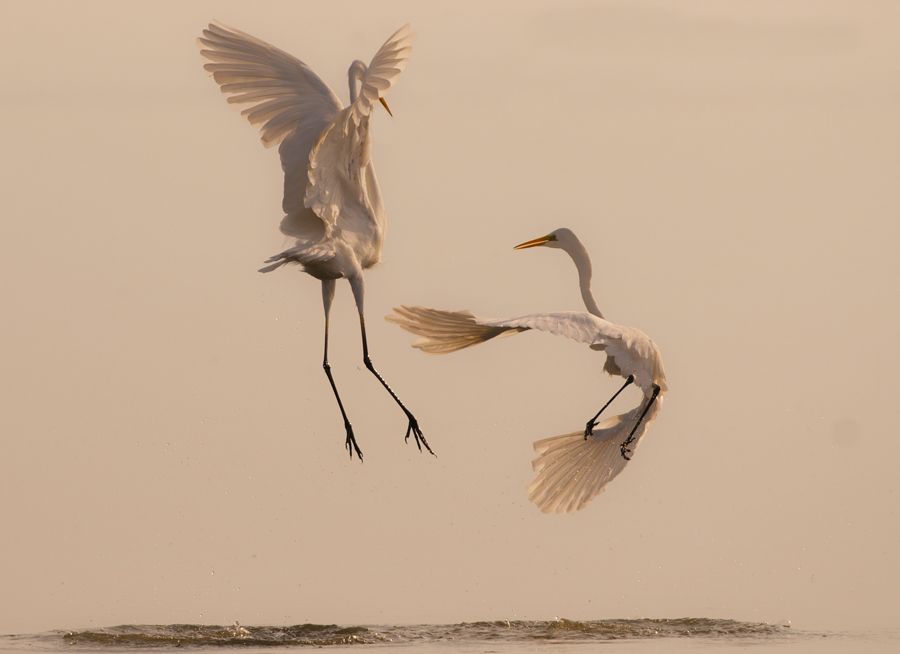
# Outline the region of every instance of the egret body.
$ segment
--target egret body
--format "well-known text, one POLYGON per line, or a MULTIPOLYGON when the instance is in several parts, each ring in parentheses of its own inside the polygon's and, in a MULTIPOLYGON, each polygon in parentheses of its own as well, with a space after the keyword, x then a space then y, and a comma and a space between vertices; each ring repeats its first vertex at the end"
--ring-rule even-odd
POLYGON ((415 418, 375 368, 370 358, 365 326, 363 271, 380 261, 387 220, 371 157, 370 117, 377 101, 390 113, 384 94, 391 88, 406 65, 411 49, 412 32, 407 24, 389 37, 368 64, 353 60, 348 72, 350 102, 346 107, 312 69, 297 58, 249 34, 214 23, 210 24, 199 39, 202 55, 211 62, 204 65, 227 96, 227 102, 247 105, 242 114, 260 129, 262 142, 268 147, 277 145, 284 174, 281 232, 292 240, 291 246, 269 258, 260 272, 269 272, 285 265, 298 265, 311 276, 321 281, 325 321, 323 368, 340 409, 346 434, 345 446, 351 456, 363 457, 328 362, 329 315, 338 278, 348 280, 359 314, 364 364, 394 399, 408 419, 406 439, 412 434, 419 449, 431 450, 415 418))
POLYGON ((446 353, 455 351, 504 335, 530 330, 544 331, 585 343, 593 350, 606 353, 604 369, 607 373, 625 378, 623 386, 587 421, 583 430, 537 441, 534 446, 539 456, 532 462, 537 474, 529 489, 529 498, 544 512, 566 512, 580 509, 595 496, 622 470, 636 448, 648 425, 657 415, 667 388, 661 353, 655 343, 641 330, 607 321, 600 310, 591 289, 592 267, 590 257, 581 242, 571 230, 562 227, 547 235, 516 245, 517 250, 541 246, 563 250, 571 257, 577 269, 580 290, 587 312, 536 313, 515 318, 496 320, 477 317, 467 311, 448 311, 417 307, 399 307, 386 319, 421 337, 413 346, 429 353, 446 353), (644 398, 638 406, 628 412, 598 423, 599 416, 621 392, 632 383, 641 389, 644 398))

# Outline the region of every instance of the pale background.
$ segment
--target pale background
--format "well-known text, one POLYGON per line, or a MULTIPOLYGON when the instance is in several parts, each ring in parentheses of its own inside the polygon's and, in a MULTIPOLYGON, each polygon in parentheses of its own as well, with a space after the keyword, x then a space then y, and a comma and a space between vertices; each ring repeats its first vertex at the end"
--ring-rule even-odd
POLYGON ((880 628, 900 618, 897 422, 900 123, 900 7, 894 2, 486 2, 56 3, 0 2, 2 389, 0 481, 0 633, 132 623, 405 623, 517 618, 710 617, 779 621, 812 628, 880 628), (322 319, 319 283, 292 270, 261 276, 255 268, 280 246, 280 164, 204 73, 194 40, 211 18, 248 31, 303 58, 346 100, 346 70, 353 58, 368 60, 391 31, 410 20, 417 34, 412 62, 389 97, 396 118, 376 115, 374 154, 391 221, 383 263, 367 275, 372 359, 419 417, 439 459, 403 443, 404 417, 362 365, 355 312, 347 285, 341 282, 333 316, 332 363, 367 461, 347 461, 340 418, 321 368, 322 319), (530 333, 442 358, 411 350, 409 335, 380 320, 394 304, 417 303, 495 315, 581 308, 573 266, 559 251, 512 252, 511 245, 561 226, 576 229, 594 257, 596 295, 609 318, 647 330, 663 349, 672 391, 634 462, 588 509, 571 516, 543 516, 526 499, 533 440, 578 428, 619 384, 601 373, 602 356, 560 339, 530 333))

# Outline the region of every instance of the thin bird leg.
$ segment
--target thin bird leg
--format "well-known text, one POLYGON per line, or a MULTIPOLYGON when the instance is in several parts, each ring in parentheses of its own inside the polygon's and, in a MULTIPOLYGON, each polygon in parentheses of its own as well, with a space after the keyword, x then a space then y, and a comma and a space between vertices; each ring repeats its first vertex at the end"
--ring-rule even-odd
POLYGON ((420 452, 424 446, 429 453, 434 454, 422 432, 415 417, 405 406, 400 399, 375 368, 369 356, 368 350, 364 316, 360 310, 360 324, 362 337, 363 355, 364 363, 366 367, 379 381, 399 406, 405 414, 409 422, 404 441, 408 441, 410 434, 412 434, 420 452))
POLYGON ((593 429, 596 425, 596 421, 602 413, 616 398, 622 391, 634 381, 634 375, 629 375, 624 384, 600 409, 593 418, 590 419, 586 424, 586 428, 584 434, 584 439, 587 440, 588 436, 593 435, 593 429))
POLYGON ((656 399, 660 391, 660 387, 654 383, 652 394, 637 421, 631 431, 628 437, 620 446, 620 451, 623 458, 627 460, 632 458, 628 455, 632 451, 628 446, 635 440, 634 435, 648 411, 650 407, 656 399))
POLYGON ((346 413, 331 372, 331 367, 328 361, 328 350, 329 316, 332 300, 334 296, 335 284, 334 280, 325 280, 322 287, 323 291, 323 301, 325 313, 325 333, 324 344, 323 367, 336 399, 343 419, 346 432, 346 437, 345 446, 352 460, 354 451, 361 462, 363 459, 363 455, 356 441, 351 424, 346 413))
POLYGON ((423 444, 430 454, 434 455, 423 434, 414 415, 409 411, 375 368, 369 356, 368 349, 364 315, 364 283, 361 271, 356 274, 349 276, 348 281, 353 292, 359 315, 363 350, 363 357, 366 368, 375 375, 375 376, 407 416, 408 424, 405 439, 407 443, 411 433, 414 437, 416 444, 421 452, 423 444))

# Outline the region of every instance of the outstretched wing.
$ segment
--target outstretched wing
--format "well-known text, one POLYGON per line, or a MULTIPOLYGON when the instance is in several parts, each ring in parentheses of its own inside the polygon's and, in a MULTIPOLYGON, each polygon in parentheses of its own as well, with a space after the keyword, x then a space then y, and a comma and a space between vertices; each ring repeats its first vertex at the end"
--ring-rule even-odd
POLYGON ((516 318, 495 320, 477 317, 468 311, 449 311, 413 306, 402 306, 394 309, 394 313, 385 317, 389 322, 393 322, 406 330, 423 338, 413 343, 413 346, 431 353, 448 353, 492 339, 502 334, 519 332, 533 329, 559 335, 603 349, 607 342, 621 337, 623 328, 586 312, 569 312, 530 314, 516 318))
POLYGON ((414 347, 429 353, 450 353, 507 334, 530 330, 543 331, 588 344, 592 349, 605 351, 607 358, 604 368, 609 374, 622 375, 620 365, 630 361, 628 351, 637 342, 638 346, 650 347, 650 340, 637 330, 620 326, 586 312, 567 312, 532 314, 516 318, 495 320, 480 318, 467 311, 449 311, 418 307, 403 306, 394 309, 394 313, 386 317, 389 322, 393 322, 408 331, 422 337, 413 343, 414 347))
POLYGON ((527 315, 519 318, 493 321, 479 321, 482 325, 519 329, 533 329, 550 333, 588 344, 594 350, 605 352, 607 358, 603 370, 612 375, 626 376, 623 370, 634 371, 637 361, 652 360, 659 371, 653 373, 653 378, 664 377, 661 367, 661 361, 656 347, 646 334, 635 328, 619 325, 585 312, 559 312, 527 315))
POLYGON ((624 331, 622 327, 586 312, 558 312, 525 315, 517 318, 497 320, 478 320, 481 325, 523 330, 530 329, 547 332, 590 345, 606 345, 609 341, 621 339, 624 331))
POLYGON ((405 66, 411 51, 412 32, 406 24, 384 43, 373 58, 361 82, 361 90, 353 103, 341 112, 322 135, 310 154, 309 177, 304 203, 323 219, 327 229, 337 224, 338 218, 345 220, 349 229, 364 229, 376 219, 376 213, 381 210, 380 195, 370 159, 369 117, 375 104, 395 82, 405 66))
POLYGON ((279 151, 285 176, 284 211, 289 214, 301 208, 307 184, 307 171, 310 152, 317 139, 343 107, 335 94, 306 64, 289 54, 249 34, 212 22, 198 40, 202 55, 211 62, 204 65, 228 97, 228 102, 249 105, 241 112, 252 124, 259 125, 263 143, 268 147, 281 143, 279 151))
MULTIPOLYGON (((628 461, 621 456, 620 444, 627 438, 643 409, 642 404, 625 413, 609 418, 595 427, 593 435, 585 439, 583 430, 536 441, 533 446, 538 456, 531 463, 536 474, 528 489, 529 499, 544 513, 566 513, 580 510, 606 487, 625 467, 628 461)), ((661 403, 658 399, 651 407, 635 432, 631 450, 636 451, 640 441, 659 411, 661 403)))
POLYGON ((404 329, 422 338, 414 342, 413 346, 425 352, 439 354, 453 352, 491 339, 506 334, 512 334, 523 329, 486 326, 482 324, 478 318, 468 311, 449 311, 418 307, 401 306, 394 309, 394 313, 385 317, 387 321, 392 322, 404 329))
POLYGON ((411 53, 413 33, 409 24, 406 24, 389 37, 372 59, 363 78, 359 95, 353 105, 353 120, 357 124, 370 114, 379 98, 384 96, 393 85, 406 66, 411 53))

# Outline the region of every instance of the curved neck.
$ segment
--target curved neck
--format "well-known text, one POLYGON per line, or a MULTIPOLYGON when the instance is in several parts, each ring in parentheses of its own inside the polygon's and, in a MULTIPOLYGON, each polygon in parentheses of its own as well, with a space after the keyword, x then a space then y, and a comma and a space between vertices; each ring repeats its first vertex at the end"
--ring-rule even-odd
POLYGON ((349 88, 350 104, 352 104, 356 101, 358 93, 357 92, 357 83, 356 76, 352 72, 349 76, 349 88))
POLYGON ((356 100, 358 96, 358 91, 365 73, 366 68, 364 63, 356 60, 351 66, 348 73, 350 104, 353 104, 356 100))
POLYGON ((580 291, 586 308, 588 312, 603 319, 603 315, 599 309, 591 289, 592 265, 588 254, 584 247, 580 242, 577 241, 564 249, 572 259, 578 271, 580 291))

